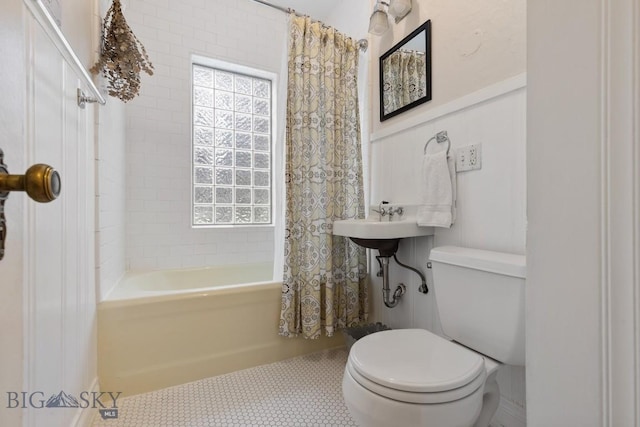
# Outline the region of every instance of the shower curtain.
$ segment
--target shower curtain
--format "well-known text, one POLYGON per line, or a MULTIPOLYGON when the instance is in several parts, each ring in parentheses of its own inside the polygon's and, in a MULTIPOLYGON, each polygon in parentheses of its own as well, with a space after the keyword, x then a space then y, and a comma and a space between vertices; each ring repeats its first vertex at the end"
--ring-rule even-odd
POLYGON ((390 113, 426 95, 426 57, 424 53, 413 51, 399 50, 394 53, 384 60, 383 69, 383 73, 385 77, 385 85, 383 89, 383 95, 384 109, 385 113, 390 113))
POLYGON ((282 336, 302 336, 313 339, 323 335, 332 336, 335 330, 362 322, 367 319, 367 279, 365 250, 344 237, 331 235, 334 219, 364 218, 364 198, 357 84, 359 51, 356 41, 307 17, 291 15, 288 78, 285 179, 286 183, 285 244, 282 305, 279 331, 282 336))

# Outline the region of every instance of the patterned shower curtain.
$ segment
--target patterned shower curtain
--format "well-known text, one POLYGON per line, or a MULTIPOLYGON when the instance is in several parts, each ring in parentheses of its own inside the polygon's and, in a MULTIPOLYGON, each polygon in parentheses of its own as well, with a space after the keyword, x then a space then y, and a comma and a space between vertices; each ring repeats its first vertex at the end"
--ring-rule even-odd
POLYGON ((424 53, 414 51, 398 50, 384 60, 383 69, 383 73, 385 77, 385 84, 383 88, 383 95, 384 109, 385 113, 390 113, 426 95, 426 57, 424 53))
POLYGON ((357 86, 359 50, 356 42, 335 30, 304 17, 290 15, 289 77, 287 98, 285 252, 281 315, 279 331, 282 336, 302 336, 313 339, 323 335, 332 336, 336 329, 347 327, 366 320, 368 303, 365 250, 344 237, 331 235, 334 219, 364 218, 364 204, 361 149, 357 86))

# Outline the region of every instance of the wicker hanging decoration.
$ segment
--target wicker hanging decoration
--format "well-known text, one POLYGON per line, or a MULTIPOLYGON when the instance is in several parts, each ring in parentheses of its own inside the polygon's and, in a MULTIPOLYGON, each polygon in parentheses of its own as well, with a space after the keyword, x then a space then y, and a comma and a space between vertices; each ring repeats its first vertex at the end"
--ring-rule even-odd
POLYGON ((100 57, 97 63, 91 68, 91 72, 96 74, 100 73, 108 80, 108 92, 110 96, 116 97, 125 102, 133 99, 139 94, 141 84, 140 75, 142 70, 152 76, 154 67, 151 63, 144 47, 129 27, 123 14, 121 8, 120 0, 114 0, 104 20, 102 32, 102 40, 100 57))

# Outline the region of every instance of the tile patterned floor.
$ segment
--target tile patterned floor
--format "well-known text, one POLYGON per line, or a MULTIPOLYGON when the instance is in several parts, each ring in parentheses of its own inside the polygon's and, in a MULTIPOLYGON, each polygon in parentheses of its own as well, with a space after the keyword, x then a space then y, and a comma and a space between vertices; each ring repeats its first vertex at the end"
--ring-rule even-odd
POLYGON ((103 420, 97 415, 92 427, 245 427, 249 426, 316 427, 330 427, 355 426, 342 399, 341 381, 348 354, 345 349, 326 351, 202 380, 149 393, 124 398, 118 402, 120 418, 113 420, 103 420))

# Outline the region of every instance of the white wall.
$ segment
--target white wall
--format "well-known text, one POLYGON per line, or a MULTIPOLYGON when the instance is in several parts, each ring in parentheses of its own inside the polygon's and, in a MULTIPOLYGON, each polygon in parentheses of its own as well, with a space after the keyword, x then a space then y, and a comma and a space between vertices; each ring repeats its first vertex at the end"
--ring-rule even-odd
POLYGON ((273 260, 274 232, 272 227, 240 228, 191 228, 191 196, 190 79, 191 55, 195 54, 261 69, 279 74, 286 48, 287 24, 286 14, 248 0, 192 0, 177 2, 166 0, 130 0, 125 15, 147 50, 155 67, 155 76, 143 79, 141 96, 127 105, 127 268, 133 270, 146 270, 189 267, 273 260))
POLYGON ((420 204, 420 189, 423 184, 419 180, 425 143, 439 131, 446 130, 452 144, 452 150, 472 144, 482 144, 482 170, 457 173, 458 195, 456 224, 450 229, 436 229, 436 244, 441 245, 459 245, 520 254, 525 253, 526 214, 525 173, 526 168, 525 153, 525 106, 526 96, 522 86, 504 95, 503 91, 512 89, 514 85, 507 83, 504 90, 498 85, 493 86, 499 96, 429 120, 420 125, 372 142, 372 169, 374 173, 373 201, 386 200, 414 204, 420 204))
MULTIPOLYGON (((443 2, 435 0, 413 0, 413 12, 398 24, 389 24, 392 29, 381 36, 372 38, 374 56, 372 62, 374 69, 371 79, 373 89, 379 87, 379 78, 377 62, 378 57, 427 20, 431 18, 433 68, 432 69, 432 101, 402 114, 404 119, 415 117, 436 106, 447 103, 497 82, 524 72, 526 67, 526 0, 509 1, 499 0, 460 0, 453 2, 443 2)), ((393 119, 379 123, 379 96, 376 89, 372 97, 372 127, 374 132, 381 131, 397 122, 393 119)))
MULTIPOLYGON (((126 272, 126 193, 126 134, 125 105, 119 99, 106 96, 107 104, 97 109, 95 114, 96 130, 95 153, 96 185, 96 289, 98 300, 103 300, 126 272)), ((93 39, 95 52, 99 52, 100 32, 102 21, 113 0, 96 0, 94 19, 95 25, 93 39)), ((106 94, 106 80, 101 76, 97 78, 100 89, 106 94)))
POLYGON ((103 300, 110 290, 115 286, 126 271, 125 261, 126 245, 125 241, 126 219, 126 144, 124 106, 118 99, 108 97, 107 104, 98 109, 96 113, 97 138, 96 155, 97 182, 96 195, 97 221, 96 225, 97 275, 97 288, 99 300, 103 300))
MULTIPOLYGON (((452 142, 452 149, 478 143, 482 144, 482 170, 458 173, 458 220, 451 229, 438 229, 434 238, 404 239, 398 255, 401 261, 426 272, 430 289, 435 286, 426 267, 429 250, 432 246, 455 245, 524 254, 526 242, 526 148, 525 5, 525 0, 507 3, 490 0, 468 2, 463 6, 420 0, 414 2, 414 12, 398 25, 391 24, 391 30, 379 38, 373 37, 371 67, 372 94, 371 201, 375 204, 382 200, 407 204, 420 202, 420 172, 424 146, 427 140, 441 130, 446 130, 452 142), (378 114, 378 57, 427 19, 432 19, 433 101, 381 123, 378 114)), ((418 293, 419 280, 417 275, 392 264, 391 286, 404 281, 409 291, 400 305, 392 309, 384 307, 381 296, 381 279, 373 277, 373 309, 375 317, 395 327, 419 327, 442 333, 433 291, 426 295, 418 293)), ((492 423, 496 426, 514 427, 525 425, 525 369, 507 366, 500 373, 498 378, 502 396, 501 405, 492 423)))
POLYGON ((534 427, 551 425, 616 427, 640 424, 640 300, 640 204, 640 141, 638 135, 640 108, 638 93, 640 81, 639 9, 637 1, 574 0, 554 3, 552 9, 541 2, 528 2, 529 98, 527 108, 528 132, 528 199, 529 208, 527 302, 527 391, 529 424, 534 427))
MULTIPOLYGON (((26 205, 14 193, 6 204, 6 217, 10 221, 5 248, 5 257, 0 263, 0 360, 0 388, 4 396, 6 391, 20 390, 23 384, 24 334, 25 329, 23 316, 24 294, 23 288, 24 270, 24 219, 26 212, 26 205)), ((24 153, 24 128, 23 124, 25 105, 24 93, 26 65, 24 26, 21 0, 0 2, 0 50, 7 57, 0 67, 0 92, 4 98, 0 105, 0 137, 7 140, 0 140, 0 149, 4 150, 5 160, 11 172, 22 172, 27 168, 24 153)), ((7 409, 3 403, 0 407, 0 425, 17 426, 22 425, 22 411, 7 409)))
POLYGON ((600 220, 601 188, 600 105, 591 99, 600 97, 601 69, 599 63, 600 51, 591 47, 600 45, 599 31, 582 32, 583 28, 598 28, 601 19, 600 0, 571 2, 549 14, 545 8, 529 5, 530 23, 544 23, 543 27, 530 26, 529 34, 533 37, 529 44, 530 78, 528 169, 529 185, 528 189, 530 222, 528 255, 527 318, 527 357, 529 364, 527 376, 531 426, 541 426, 559 423, 564 425, 603 426, 601 397, 604 392, 600 377, 603 363, 600 347, 601 323, 601 246, 600 220), (544 64, 551 55, 554 59, 553 71, 544 69, 544 64), (560 20, 564 21, 562 38, 555 38, 560 20), (556 28, 555 32, 547 32, 547 27, 556 28), (574 15, 577 6, 582 13, 574 15))

